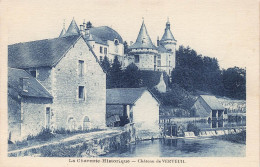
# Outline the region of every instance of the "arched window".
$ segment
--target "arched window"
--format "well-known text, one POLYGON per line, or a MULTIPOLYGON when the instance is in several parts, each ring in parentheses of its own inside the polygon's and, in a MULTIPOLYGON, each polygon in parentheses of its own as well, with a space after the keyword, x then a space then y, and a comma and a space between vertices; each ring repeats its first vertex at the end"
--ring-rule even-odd
POLYGON ((119 45, 119 43, 118 39, 115 39, 114 41, 115 45, 119 45))

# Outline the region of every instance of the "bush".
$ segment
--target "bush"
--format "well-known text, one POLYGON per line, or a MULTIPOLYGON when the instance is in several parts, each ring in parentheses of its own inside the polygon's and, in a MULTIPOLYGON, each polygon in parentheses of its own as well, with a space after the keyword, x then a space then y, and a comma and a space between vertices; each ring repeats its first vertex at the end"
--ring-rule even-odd
POLYGON ((187 131, 192 132, 194 132, 195 136, 198 136, 200 132, 200 129, 195 125, 191 123, 188 123, 187 127, 187 131))
POLYGON ((54 137, 54 135, 49 128, 43 128, 40 133, 39 133, 36 135, 30 135, 27 137, 27 141, 30 140, 36 139, 39 140, 43 140, 45 141, 49 139, 54 137))

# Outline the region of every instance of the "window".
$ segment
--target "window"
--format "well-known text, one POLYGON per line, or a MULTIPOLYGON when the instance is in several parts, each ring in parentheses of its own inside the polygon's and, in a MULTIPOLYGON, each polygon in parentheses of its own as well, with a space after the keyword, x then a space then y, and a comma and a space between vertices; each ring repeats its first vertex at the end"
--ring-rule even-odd
POLYGON ((100 53, 103 53, 103 48, 104 47, 100 46, 100 53))
POLYGON ((103 61, 103 56, 100 56, 100 61, 103 61))
POLYGON ((83 76, 84 72, 84 61, 83 60, 79 60, 79 67, 78 72, 79 70, 79 76, 83 76))
POLYGON ((79 100, 80 99, 84 99, 84 86, 79 86, 78 95, 79 100))
POLYGON ((169 61, 169 66, 171 66, 171 61, 169 61))
POLYGON ((32 69, 31 71, 30 69, 30 74, 34 77, 36 78, 37 74, 36 69, 32 69))
POLYGON ((107 48, 104 48, 104 54, 107 55, 107 48))
POLYGON ((118 45, 119 43, 118 39, 115 39, 114 41, 115 45, 118 45))
POLYGON ((161 55, 158 55, 158 59, 161 59, 161 55))
POLYGON ((161 66, 161 60, 157 60, 157 66, 161 66))
POLYGON ((46 107, 46 128, 50 128, 50 117, 51 119, 50 107, 46 107))
POLYGON ((135 56, 135 63, 139 63, 139 55, 135 55, 134 58, 135 56))

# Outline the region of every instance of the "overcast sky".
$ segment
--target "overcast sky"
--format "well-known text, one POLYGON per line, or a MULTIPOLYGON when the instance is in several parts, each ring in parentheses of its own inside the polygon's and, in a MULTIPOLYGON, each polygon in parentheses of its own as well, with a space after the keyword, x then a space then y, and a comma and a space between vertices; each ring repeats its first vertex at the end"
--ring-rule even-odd
POLYGON ((78 25, 82 23, 84 19, 87 21, 91 21, 94 26, 101 26, 106 25, 112 27, 122 36, 123 40, 130 41, 135 41, 141 25, 143 16, 149 35, 155 44, 157 36, 162 37, 167 19, 169 17, 172 32, 179 45, 189 46, 195 50, 200 54, 212 57, 216 57, 219 61, 221 69, 235 66, 246 67, 248 62, 257 51, 256 47, 256 43, 258 39, 258 13, 257 15, 258 5, 257 1, 239 0, 230 1, 224 0, 191 0, 169 1, 159 0, 145 1, 115 0, 111 1, 105 0, 98 0, 94 1, 82 0, 58 0, 54 1, 40 0, 25 0, 21 1, 12 1, 8 3, 6 19, 8 20, 8 44, 58 37, 61 31, 64 18, 67 28, 74 17, 78 25))

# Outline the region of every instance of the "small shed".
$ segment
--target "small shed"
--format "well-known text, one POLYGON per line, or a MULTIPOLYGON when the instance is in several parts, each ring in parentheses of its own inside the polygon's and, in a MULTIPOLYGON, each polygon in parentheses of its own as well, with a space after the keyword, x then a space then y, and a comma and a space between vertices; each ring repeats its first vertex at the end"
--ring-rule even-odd
POLYGON ((223 119, 224 117, 224 111, 225 109, 215 96, 211 95, 200 95, 195 102, 191 109, 191 116, 196 117, 206 117, 211 120, 216 120, 223 119))
POLYGON ((106 118, 107 126, 123 126, 129 123, 134 123, 138 129, 154 130, 159 129, 159 102, 150 91, 146 88, 116 88, 112 89, 107 89, 106 94, 106 118), (120 122, 118 122, 120 118, 120 122))

